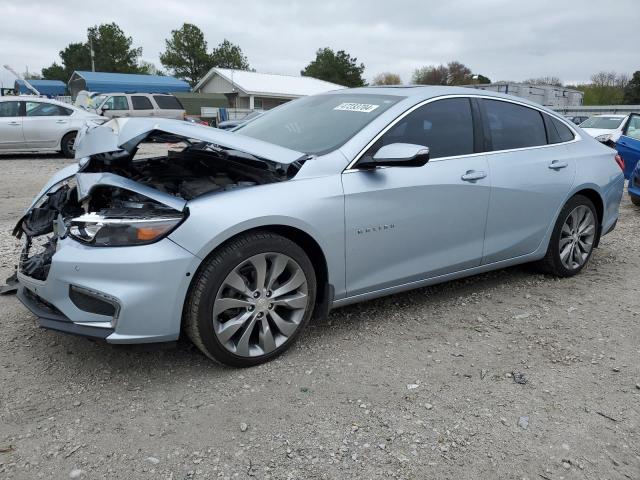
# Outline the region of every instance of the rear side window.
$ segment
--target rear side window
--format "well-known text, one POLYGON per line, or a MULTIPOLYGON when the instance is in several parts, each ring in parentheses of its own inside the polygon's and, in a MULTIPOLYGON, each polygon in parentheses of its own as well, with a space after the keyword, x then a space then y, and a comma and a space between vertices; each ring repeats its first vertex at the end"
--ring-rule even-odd
POLYGON ((153 108, 152 104, 148 97, 142 96, 131 96, 132 105, 134 110, 152 110, 153 108))
POLYGON ((53 104, 38 102, 26 102, 26 117, 53 116, 67 116, 73 112, 69 109, 53 104))
POLYGON ((543 114, 544 119, 547 132, 548 140, 548 144, 554 144, 567 142, 573 140, 575 137, 571 130, 563 123, 555 118, 548 115, 543 114))
POLYGON ((504 150, 546 145, 547 141, 545 127, 541 113, 536 110, 516 104, 502 101, 490 100, 483 101, 492 141, 492 150, 504 150))
POLYGON ((183 110, 183 106, 180 103, 177 98, 169 95, 154 95, 153 97, 156 103, 160 109, 179 110, 183 110))
POLYGON ((636 115, 632 115, 625 129, 624 134, 628 137, 638 140, 640 140, 640 116, 636 115))
POLYGON ((19 116, 19 102, 15 101, 8 101, 6 102, 0 102, 0 117, 15 117, 19 116))
POLYGON ((407 143, 425 146, 429 148, 431 158, 435 158, 462 155, 474 153, 474 134, 470 100, 466 98, 455 98, 435 101, 421 107, 406 116, 387 132, 375 145, 376 150, 385 145, 395 143, 407 143))

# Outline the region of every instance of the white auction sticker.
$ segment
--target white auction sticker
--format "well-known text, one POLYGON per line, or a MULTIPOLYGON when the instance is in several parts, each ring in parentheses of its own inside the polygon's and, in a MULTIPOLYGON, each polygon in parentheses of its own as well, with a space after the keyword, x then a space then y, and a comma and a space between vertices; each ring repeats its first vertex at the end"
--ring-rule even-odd
POLYGON ((365 113, 369 113, 373 111, 379 107, 379 105, 358 103, 342 103, 334 108, 334 110, 349 111, 365 113))

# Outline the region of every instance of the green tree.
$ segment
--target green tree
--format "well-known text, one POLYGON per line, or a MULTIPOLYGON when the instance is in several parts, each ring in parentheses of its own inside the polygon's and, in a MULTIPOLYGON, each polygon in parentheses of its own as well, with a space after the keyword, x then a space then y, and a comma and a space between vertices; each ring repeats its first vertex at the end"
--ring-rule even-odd
POLYGON ((327 47, 317 50, 315 59, 311 62, 301 71, 301 75, 308 76, 349 87, 365 86, 365 82, 362 77, 365 67, 363 63, 357 64, 357 58, 351 56, 343 50, 335 52, 330 48, 327 47))
POLYGON ((634 73, 631 80, 628 83, 624 89, 624 93, 623 100, 624 104, 635 105, 640 104, 640 70, 634 73))
MULTIPOLYGON (((470 68, 458 61, 451 61, 447 65, 429 66, 423 67, 415 70, 412 79, 412 83, 424 85, 466 85, 474 83, 481 83, 476 80, 470 68)), ((486 76, 482 78, 489 80, 486 76)))
POLYGON ((66 83, 70 79, 64 67, 55 62, 50 66, 42 69, 42 75, 44 79, 51 80, 58 80, 62 81, 66 83))
POLYGON ((94 50, 96 71, 101 71, 117 73, 140 73, 139 60, 142 54, 142 47, 134 48, 132 46, 133 41, 131 37, 127 37, 120 27, 115 23, 110 23, 88 28, 88 40, 92 45, 94 50))
POLYGON ((373 85, 398 85, 402 83, 399 75, 394 73, 388 72, 378 74, 373 80, 373 85))
POLYGON ((225 39, 215 48, 214 48, 211 54, 211 61, 213 66, 223 68, 227 68, 241 70, 250 70, 250 66, 247 58, 243 53, 240 47, 225 39))
POLYGON ((171 71, 176 77, 184 79, 193 87, 206 74, 213 65, 213 61, 212 56, 207 53, 207 44, 202 31, 194 24, 184 23, 180 29, 176 30, 172 30, 170 38, 165 40, 166 48, 164 52, 160 54, 160 60, 163 66, 171 71))
POLYGON ((614 72, 608 72, 602 71, 592 75, 590 84, 578 85, 578 89, 584 92, 583 105, 610 105, 621 104, 624 98, 625 88, 629 82, 627 75, 614 72))

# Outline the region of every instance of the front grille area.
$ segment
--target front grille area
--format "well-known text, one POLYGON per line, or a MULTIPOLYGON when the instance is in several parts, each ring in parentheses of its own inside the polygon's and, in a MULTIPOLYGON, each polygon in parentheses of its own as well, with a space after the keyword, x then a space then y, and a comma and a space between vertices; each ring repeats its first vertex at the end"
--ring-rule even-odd
POLYGON ((20 272, 32 278, 39 280, 46 280, 51 264, 51 260, 56 250, 57 239, 53 233, 49 235, 42 235, 35 237, 23 237, 25 239, 19 262, 20 272))

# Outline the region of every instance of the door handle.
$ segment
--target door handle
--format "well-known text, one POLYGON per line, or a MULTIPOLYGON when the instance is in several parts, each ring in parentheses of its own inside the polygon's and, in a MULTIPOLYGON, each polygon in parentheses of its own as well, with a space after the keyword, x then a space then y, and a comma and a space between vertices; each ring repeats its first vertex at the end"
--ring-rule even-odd
POLYGON ((568 167, 568 162, 563 161, 553 160, 548 166, 549 169, 557 170, 568 167))
POLYGON ((470 182, 485 178, 487 175, 484 171, 480 171, 470 170, 461 176, 461 180, 470 182))
POLYGON ((57 120, 56 123, 62 124, 67 123, 69 122, 66 120, 57 120))
POLYGON ((20 122, 12 121, 7 123, 9 124, 7 125, 15 126, 19 126, 20 124, 20 122))

